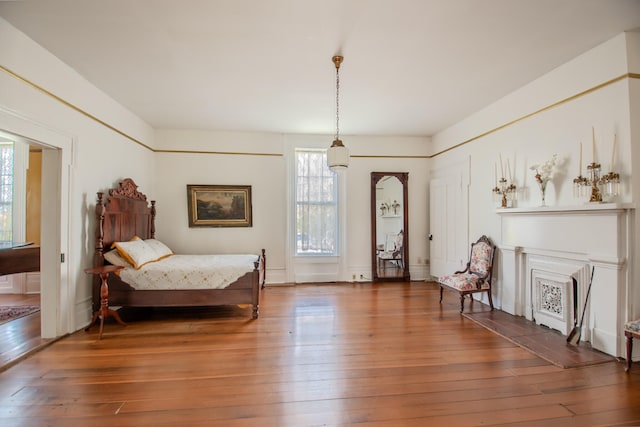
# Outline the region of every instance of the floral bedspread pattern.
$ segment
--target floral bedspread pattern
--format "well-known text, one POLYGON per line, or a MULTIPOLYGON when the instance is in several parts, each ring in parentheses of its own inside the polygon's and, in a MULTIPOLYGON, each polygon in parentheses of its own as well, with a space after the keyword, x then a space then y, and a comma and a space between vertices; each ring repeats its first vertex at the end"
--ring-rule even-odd
POLYGON ((220 289, 224 288, 245 274, 254 270, 254 262, 258 260, 258 256, 249 254, 229 255, 182 255, 176 254, 155 262, 144 265, 141 269, 127 268, 120 271, 121 279, 138 290, 183 289, 220 289))

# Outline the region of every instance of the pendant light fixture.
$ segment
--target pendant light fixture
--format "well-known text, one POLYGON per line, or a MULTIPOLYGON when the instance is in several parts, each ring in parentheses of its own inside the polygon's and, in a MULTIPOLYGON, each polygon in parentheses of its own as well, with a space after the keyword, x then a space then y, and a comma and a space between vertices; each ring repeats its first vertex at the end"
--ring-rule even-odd
POLYGON ((327 166, 333 171, 338 172, 348 168, 349 160, 349 150, 345 147, 340 139, 339 130, 339 90, 340 86, 339 75, 339 69, 344 57, 336 54, 332 59, 336 69, 336 131, 335 138, 331 146, 327 151, 327 166))

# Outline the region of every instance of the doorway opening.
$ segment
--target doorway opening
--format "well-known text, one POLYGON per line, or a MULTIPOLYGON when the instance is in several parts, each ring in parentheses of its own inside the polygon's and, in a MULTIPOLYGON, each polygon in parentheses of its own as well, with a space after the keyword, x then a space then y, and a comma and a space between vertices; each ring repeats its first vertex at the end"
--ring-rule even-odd
POLYGON ((40 206, 47 206, 46 212, 41 215, 40 228, 40 338, 53 339, 73 331, 75 326, 69 280, 69 263, 62 261, 63 255, 68 252, 69 242, 69 187, 73 139, 69 136, 57 131, 51 127, 21 116, 13 112, 0 108, 0 136, 21 142, 41 149, 42 158, 40 206))

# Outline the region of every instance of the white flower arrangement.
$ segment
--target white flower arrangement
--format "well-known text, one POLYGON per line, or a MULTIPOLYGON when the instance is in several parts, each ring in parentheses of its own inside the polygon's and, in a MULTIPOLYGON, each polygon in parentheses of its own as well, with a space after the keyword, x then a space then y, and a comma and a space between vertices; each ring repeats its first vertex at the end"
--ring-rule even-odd
POLYGON ((546 188, 548 181, 553 178, 556 167, 559 163, 557 154, 553 154, 552 158, 541 164, 535 164, 530 167, 530 169, 536 171, 535 179, 541 191, 541 198, 542 206, 546 206, 545 199, 545 194, 546 188))
POLYGON ((530 167, 530 169, 536 172, 535 179, 540 184, 542 188, 546 187, 546 183, 553 178, 556 166, 558 165, 558 158, 557 154, 553 154, 552 158, 541 164, 535 164, 530 167))

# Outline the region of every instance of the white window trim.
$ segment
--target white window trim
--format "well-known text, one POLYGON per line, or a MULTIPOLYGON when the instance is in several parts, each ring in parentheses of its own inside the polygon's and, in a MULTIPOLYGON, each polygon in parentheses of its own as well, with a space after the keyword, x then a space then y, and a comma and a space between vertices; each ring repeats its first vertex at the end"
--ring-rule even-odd
POLYGON ((347 281, 346 265, 347 241, 346 202, 347 204, 346 189, 347 172, 339 174, 338 181, 338 256, 324 255, 296 255, 295 245, 296 245, 294 226, 296 216, 295 207, 295 149, 328 149, 330 137, 322 136, 315 136, 285 135, 285 153, 287 185, 287 195, 286 199, 287 207, 287 220, 286 231, 287 235, 285 252, 287 261, 286 270, 286 279, 288 283, 328 282, 347 281))

